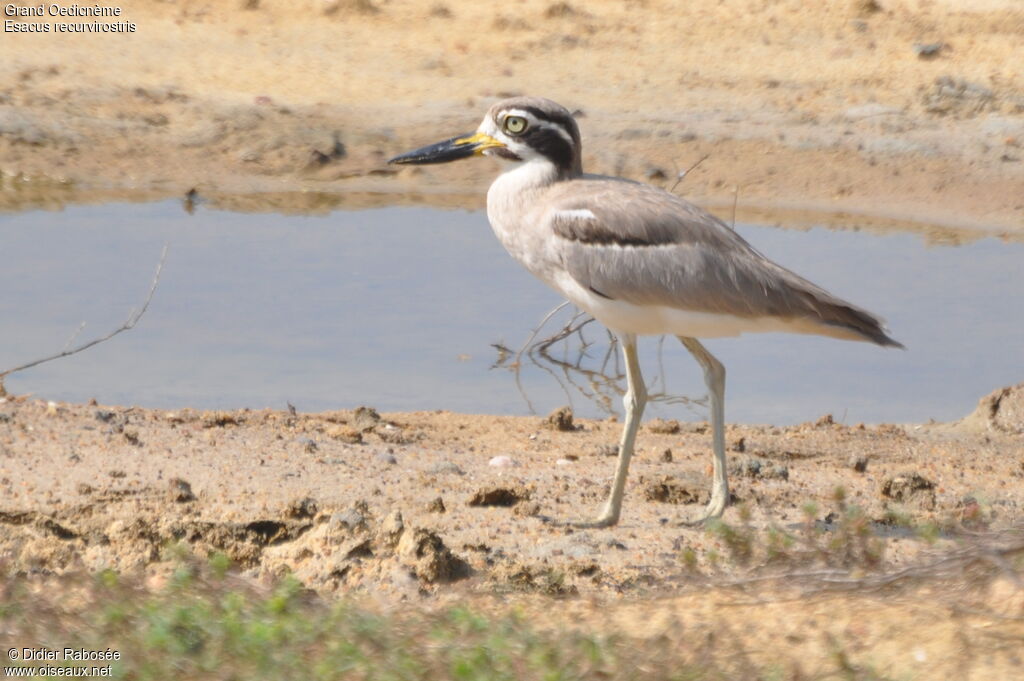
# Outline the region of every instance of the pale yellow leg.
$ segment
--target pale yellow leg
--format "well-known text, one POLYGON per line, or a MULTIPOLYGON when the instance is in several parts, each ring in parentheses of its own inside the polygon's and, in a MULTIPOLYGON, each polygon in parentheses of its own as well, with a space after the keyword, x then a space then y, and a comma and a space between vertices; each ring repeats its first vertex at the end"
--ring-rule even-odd
POLYGON ((620 441, 618 463, 610 494, 599 517, 594 522, 582 524, 588 527, 606 527, 614 525, 619 521, 630 461, 634 450, 634 443, 642 414, 646 403, 647 395, 639 364, 636 343, 636 336, 632 334, 622 334, 620 338, 626 365, 627 391, 624 397, 625 423, 620 441))
POLYGON ((680 340, 702 367, 711 403, 711 420, 713 439, 713 485, 711 499, 704 513, 696 522, 702 522, 708 519, 720 517, 728 505, 729 497, 726 466, 724 428, 724 408, 725 368, 701 343, 694 338, 679 336, 680 340))

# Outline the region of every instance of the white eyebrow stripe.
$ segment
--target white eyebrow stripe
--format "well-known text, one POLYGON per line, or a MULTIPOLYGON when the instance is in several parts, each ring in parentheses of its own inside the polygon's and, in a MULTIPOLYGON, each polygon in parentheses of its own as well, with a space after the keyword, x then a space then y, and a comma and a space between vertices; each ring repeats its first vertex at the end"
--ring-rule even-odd
POLYGON ((526 111, 517 109, 509 109, 505 111, 505 117, 512 115, 523 117, 530 121, 534 126, 555 130, 570 146, 574 145, 573 139, 563 126, 551 122, 538 119, 532 114, 526 111))
POLYGON ((555 216, 557 218, 572 219, 589 220, 596 219, 596 215, 588 209, 570 209, 566 210, 556 211, 555 216))

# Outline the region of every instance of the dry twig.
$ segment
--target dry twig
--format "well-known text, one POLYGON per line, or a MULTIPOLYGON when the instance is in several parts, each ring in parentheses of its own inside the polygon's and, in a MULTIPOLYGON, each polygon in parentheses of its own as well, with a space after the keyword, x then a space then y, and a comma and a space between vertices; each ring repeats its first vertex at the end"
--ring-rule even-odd
POLYGON ((26 363, 0 372, 0 395, 6 394, 3 385, 3 381, 8 375, 52 361, 76 354, 104 342, 125 331, 132 329, 147 311, 158 285, 169 247, 165 245, 163 249, 148 293, 141 307, 132 309, 127 318, 119 327, 104 335, 71 348, 68 347, 84 326, 84 321, 71 337, 61 352, 31 361, 26 363))

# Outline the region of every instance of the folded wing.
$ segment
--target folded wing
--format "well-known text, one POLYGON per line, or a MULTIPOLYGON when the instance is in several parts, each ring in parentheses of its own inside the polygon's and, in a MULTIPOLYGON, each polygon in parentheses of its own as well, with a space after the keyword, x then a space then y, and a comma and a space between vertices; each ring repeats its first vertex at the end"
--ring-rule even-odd
POLYGON ((591 178, 552 186, 546 205, 551 207, 544 217, 556 238, 556 250, 567 271, 583 287, 603 297, 643 305, 659 305, 694 311, 753 318, 770 317, 808 321, 823 326, 822 332, 832 335, 841 330, 850 332, 848 336, 882 345, 901 345, 886 334, 881 320, 868 312, 842 300, 763 256, 720 220, 679 197, 651 186, 612 178, 591 178))

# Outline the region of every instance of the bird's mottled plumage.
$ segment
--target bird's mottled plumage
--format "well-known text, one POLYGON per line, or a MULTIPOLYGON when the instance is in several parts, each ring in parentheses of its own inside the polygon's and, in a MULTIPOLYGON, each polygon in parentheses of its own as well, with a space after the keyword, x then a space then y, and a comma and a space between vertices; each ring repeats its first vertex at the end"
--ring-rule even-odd
POLYGON ((626 359, 628 386, 625 402, 627 415, 612 492, 597 525, 610 525, 618 521, 628 466, 646 395, 636 355, 636 335, 675 333, 703 368, 711 399, 715 483, 706 516, 720 516, 728 502, 724 444, 724 368, 696 339, 762 331, 784 331, 815 334, 903 347, 887 334, 879 317, 840 299, 763 256, 721 220, 677 196, 659 188, 619 178, 583 174, 580 131, 570 111, 552 101, 534 97, 515 97, 493 104, 474 135, 449 140, 391 159, 397 163, 446 162, 480 153, 514 164, 493 182, 488 192, 488 217, 494 232, 510 254, 537 276, 620 335, 626 359))
POLYGON ((560 261, 575 280, 607 297, 640 305, 656 305, 753 319, 769 317, 792 322, 793 330, 875 342, 882 345, 899 345, 883 331, 880 320, 864 310, 846 302, 764 257, 738 234, 719 219, 679 197, 652 186, 614 178, 583 176, 572 182, 552 184, 543 199, 550 208, 546 224, 555 237, 560 261), (594 217, 582 217, 576 212, 585 206, 594 217))

